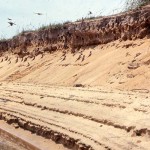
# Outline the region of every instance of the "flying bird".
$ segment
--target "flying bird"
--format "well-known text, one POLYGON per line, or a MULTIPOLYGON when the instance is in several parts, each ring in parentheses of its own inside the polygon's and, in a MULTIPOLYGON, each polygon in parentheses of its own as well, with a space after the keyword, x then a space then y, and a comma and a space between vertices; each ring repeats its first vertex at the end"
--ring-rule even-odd
POLYGON ((93 12, 89 11, 88 15, 91 15, 92 13, 93 12))
POLYGON ((11 22, 7 22, 11 25, 9 26, 17 25, 15 23, 10 21, 11 22))
POLYGON ((34 13, 37 15, 44 15, 41 13, 34 13))
POLYGON ((8 20, 13 20, 10 18, 8 18, 8 20))

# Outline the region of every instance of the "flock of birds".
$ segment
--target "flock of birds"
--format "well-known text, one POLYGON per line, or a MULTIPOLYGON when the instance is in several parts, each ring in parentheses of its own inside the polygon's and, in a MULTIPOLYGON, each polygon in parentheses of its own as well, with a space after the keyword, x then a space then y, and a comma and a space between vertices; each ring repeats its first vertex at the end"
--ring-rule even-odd
MULTIPOLYGON (((9 27, 16 25, 14 21, 10 18, 8 18, 8 21, 9 27)), ((43 13, 33 13, 39 16, 43 15, 43 13)))
MULTIPOLYGON (((14 19, 8 18, 7 17, 8 21, 9 27, 16 25, 16 23, 12 20, 14 19)), ((83 62, 85 58, 85 55, 82 54, 82 51, 81 53, 77 59, 76 61, 77 61, 81 59, 82 59, 83 62)), ((11 61, 11 57, 10 59, 8 59, 8 55, 6 58, 1 60, 1 62, 6 61, 10 62, 9 63, 10 65, 11 61)), ((63 58, 62 60, 63 62, 66 58, 66 53, 65 52, 62 56, 63 58)), ((37 12, 39 13, 33 13, 39 16, 40 16, 45 14, 41 13, 37 12)), ((88 13, 88 16, 92 15, 92 13, 90 10, 88 13)), ((88 57, 90 57, 92 54, 91 50, 88 57)), ((17 63, 19 58, 17 56, 16 63, 17 63)), ((34 56, 33 61, 35 58, 34 56)), ((23 61, 23 58, 22 59, 21 61, 23 61)), ((27 59, 24 60, 25 62, 26 60, 27 59)), ((42 54, 42 56, 41 59, 43 56, 42 54)), ((28 65, 29 67, 29 64, 28 65)))
MULTIPOLYGON (((77 57, 76 62, 80 60, 81 60, 82 63, 85 59, 85 55, 81 52, 83 51, 79 52, 79 56, 77 57)), ((66 56, 67 52, 64 52, 60 59, 62 60, 60 61, 62 61, 66 60, 66 56)), ((92 51, 90 51, 88 56, 86 57, 90 57, 92 55, 92 51)), ((75 56, 77 54, 75 53, 72 55, 75 56)))
MULTIPOLYGON (((16 23, 10 18, 8 18, 8 21, 9 27, 16 25, 16 23)), ((33 13, 39 16, 45 15, 42 13, 36 12, 38 13, 33 13)), ((88 13, 88 17, 89 16, 93 14, 90 10, 88 13)))
MULTIPOLYGON (((28 60, 30 57, 31 61, 35 60, 36 56, 31 57, 28 56, 24 57, 17 57, 15 61, 15 63, 18 63, 20 59, 20 62, 27 62, 27 66, 25 67, 29 67, 30 66, 30 62, 29 64, 28 60)), ((5 62, 5 61, 9 63, 7 64, 11 64, 12 60, 12 58, 8 56, 5 56, 5 57, 1 59, 0 63, 5 62)), ((80 60, 81 60, 82 63, 85 59, 85 55, 81 52, 83 51, 79 52, 79 56, 77 57, 76 62, 80 60)), ((61 61, 65 61, 67 56, 66 57, 67 53, 68 52, 63 52, 63 55, 60 57, 61 61)), ((92 51, 90 51, 87 57, 90 57, 92 55, 92 51)), ((45 57, 44 56, 43 52, 41 55, 41 58, 45 57)), ((74 52, 73 56, 77 55, 75 53, 74 52)))
MULTIPOLYGON (((8 64, 11 64, 12 60, 11 59, 13 58, 6 56, 5 57, 1 59, 0 63, 4 62, 8 62, 8 64)), ((22 58, 24 57, 21 58, 17 57, 15 61, 16 64, 17 62, 18 64, 19 58, 21 62, 26 62, 28 58, 29 57, 22 58)), ((27 67, 31 65, 30 64, 28 61, 27 67)), ((33 59, 32 58, 32 60, 33 60, 33 59)))

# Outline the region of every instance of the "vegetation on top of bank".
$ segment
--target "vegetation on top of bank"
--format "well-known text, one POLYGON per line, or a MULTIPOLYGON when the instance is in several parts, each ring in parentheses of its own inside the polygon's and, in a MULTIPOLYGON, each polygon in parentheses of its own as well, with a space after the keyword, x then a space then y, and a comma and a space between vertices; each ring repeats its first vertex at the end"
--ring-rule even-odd
POLYGON ((126 11, 136 9, 146 5, 150 4, 150 0, 126 0, 125 5, 125 9, 126 11))
MULTIPOLYGON (((72 23, 72 21, 67 21, 63 23, 52 23, 48 25, 43 25, 38 28, 39 29, 33 30, 34 29, 28 30, 22 29, 22 31, 17 33, 17 35, 15 36, 23 34, 30 32, 37 31, 42 31, 48 29, 53 29, 51 30, 59 29, 63 28, 66 25, 72 23)), ((150 0, 122 0, 125 2, 124 7, 124 11, 134 10, 146 5, 150 4, 150 0)), ((101 15, 97 16, 94 16, 92 12, 91 11, 90 15, 86 16, 87 17, 82 17, 82 18, 75 21, 76 22, 80 22, 84 20, 84 21, 96 19, 104 17, 101 15)), ((1 37, 0 40, 0 42, 6 42, 4 41, 8 40, 3 37, 1 37)), ((102 12, 100 13, 102 14, 102 12)))

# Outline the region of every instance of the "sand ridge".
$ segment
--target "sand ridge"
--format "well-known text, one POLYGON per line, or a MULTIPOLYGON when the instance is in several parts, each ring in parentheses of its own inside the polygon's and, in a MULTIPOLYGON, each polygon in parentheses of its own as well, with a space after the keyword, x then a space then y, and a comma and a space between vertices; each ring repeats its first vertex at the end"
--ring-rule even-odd
POLYGON ((0 87, 0 106, 1 118, 5 120, 10 124, 20 127, 53 140, 58 143, 60 143, 71 149, 119 149, 148 149, 149 141, 149 116, 148 118, 149 110, 149 104, 150 94, 146 92, 135 91, 131 92, 103 89, 102 87, 84 88, 69 87, 65 88, 60 86, 50 86, 42 84, 33 84, 13 83, 5 84, 3 83, 0 87))

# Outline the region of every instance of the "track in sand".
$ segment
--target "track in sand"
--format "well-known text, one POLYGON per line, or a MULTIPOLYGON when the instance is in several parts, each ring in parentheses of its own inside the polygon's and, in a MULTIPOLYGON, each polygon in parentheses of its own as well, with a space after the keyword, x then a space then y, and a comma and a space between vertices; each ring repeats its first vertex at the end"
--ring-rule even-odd
POLYGON ((51 139, 57 143, 60 143, 71 149, 94 149, 98 150, 105 149, 136 149, 144 150, 148 149, 150 143, 149 138, 150 133, 149 114, 149 100, 150 96, 149 91, 137 89, 132 92, 126 92, 118 90, 110 90, 99 87, 87 87, 83 88, 69 87, 53 86, 38 84, 12 83, 3 83, 0 87, 0 109, 1 119, 5 120, 16 127, 20 127, 47 138, 51 139))

